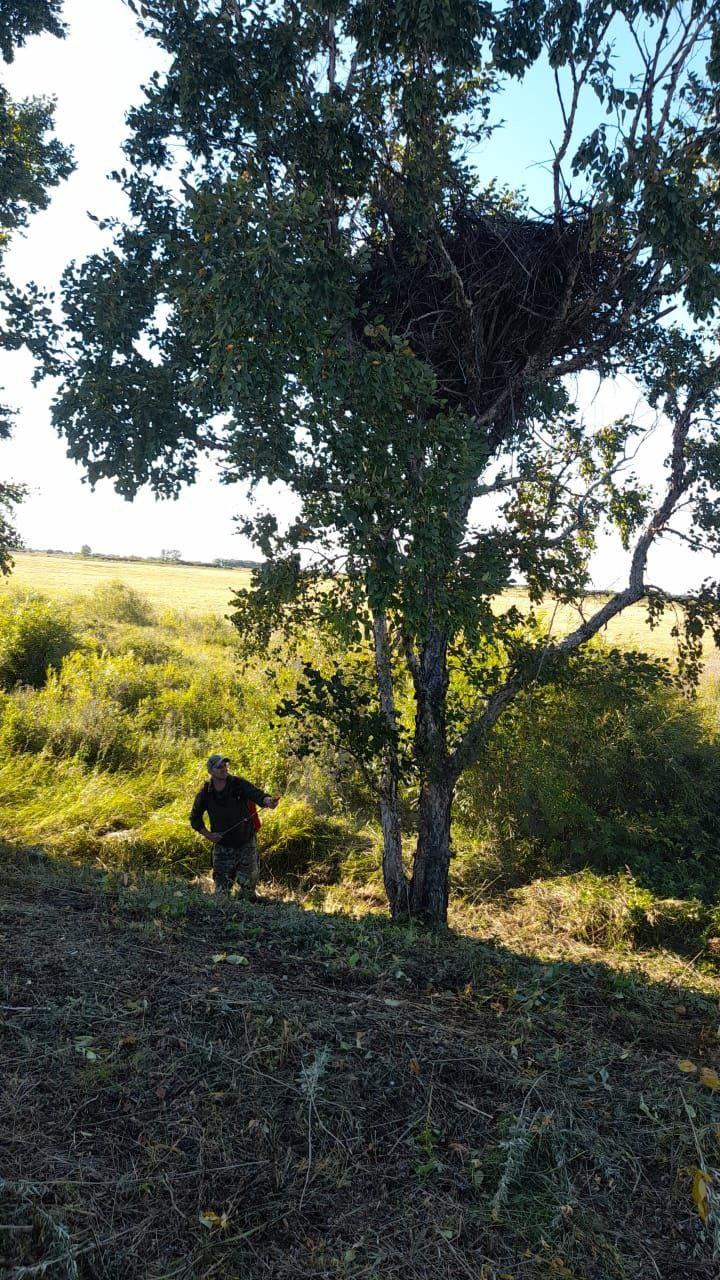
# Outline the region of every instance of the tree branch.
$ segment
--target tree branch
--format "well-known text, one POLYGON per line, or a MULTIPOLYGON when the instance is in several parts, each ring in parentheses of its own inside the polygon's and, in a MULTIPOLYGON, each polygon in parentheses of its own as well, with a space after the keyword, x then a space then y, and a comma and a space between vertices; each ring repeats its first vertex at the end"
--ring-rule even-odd
MULTIPOLYGON (((649 551, 655 539, 665 529, 686 489, 688 481, 685 463, 687 441, 693 414, 700 396, 694 393, 689 395, 684 408, 677 417, 673 429, 670 471, 665 496, 653 513, 636 541, 631 561, 627 587, 613 596, 577 628, 552 647, 555 653, 570 654, 589 641, 613 618, 646 595, 645 573, 649 551)), ((522 689, 532 682, 516 674, 490 696, 481 715, 468 726, 451 756, 450 768, 454 781, 474 759, 490 731, 502 713, 522 689)), ((720 356, 713 365, 720 369, 720 356)))

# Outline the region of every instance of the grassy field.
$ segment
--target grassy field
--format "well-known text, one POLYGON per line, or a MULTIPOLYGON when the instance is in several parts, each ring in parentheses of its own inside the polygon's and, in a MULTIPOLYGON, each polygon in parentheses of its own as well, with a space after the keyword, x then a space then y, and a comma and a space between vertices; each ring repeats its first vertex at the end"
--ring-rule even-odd
MULTIPOLYGON (((170 608, 184 613, 225 616, 232 592, 249 584, 249 570, 230 570, 201 566, 165 565, 107 560, 67 555, 47 555, 40 553, 18 553, 12 577, 0 586, 0 593, 5 590, 38 591, 61 601, 89 593, 108 580, 121 581, 138 591, 160 610, 170 608)), ((672 616, 669 612, 654 631, 648 627, 644 606, 633 606, 612 622, 603 634, 608 644, 624 647, 637 647, 670 659, 676 649, 671 634, 672 616)), ((580 616, 577 610, 547 602, 544 612, 551 634, 560 637, 577 625, 580 616)), ((720 655, 709 639, 706 644, 706 674, 714 678, 720 677, 720 655)), ((516 604, 521 608, 527 607, 525 592, 510 590, 502 598, 503 605, 516 604)), ((585 616, 599 605, 601 597, 591 597, 586 603, 585 616)))
MULTIPOLYGON (((626 871, 638 849, 654 871, 664 857, 712 887, 717 854, 717 754, 711 697, 690 705, 677 689, 649 696, 643 718, 627 700, 592 704, 593 682, 553 716, 537 702, 526 724, 511 726, 493 774, 550 846, 551 818, 561 835, 539 861, 522 861, 533 848, 474 802, 472 776, 460 798, 448 934, 389 924, 379 866, 379 831, 357 780, 343 778, 332 751, 307 761, 293 753, 293 728, 276 717, 276 697, 261 661, 240 672, 231 625, 221 619, 238 572, 25 555, 7 596, 36 591, 73 604, 70 648, 34 686, 17 678, 0 691, 0 1275, 16 1280, 46 1275, 87 1280, 637 1280, 717 1280, 720 1255, 720 1061, 717 1033, 720 951, 718 893, 655 889, 626 871), (226 750, 236 770, 283 797, 276 811, 263 813, 261 903, 214 902, 207 848, 189 826, 188 811, 210 750, 226 750), (563 835, 578 836, 588 842, 572 860, 563 835), (614 857, 610 874, 602 874, 602 832, 614 857), (134 603, 114 579, 141 594, 134 603)), ((668 628, 648 634, 637 610, 615 639, 669 649, 668 628)), ((7 609, 36 626, 63 611, 31 598, 7 609)))
POLYGON ((157 609, 169 608, 191 614, 226 614, 232 591, 247 585, 250 577, 249 570, 109 560, 68 555, 47 555, 40 553, 18 553, 15 558, 16 562, 12 577, 0 587, 0 591, 14 588, 23 591, 41 592, 55 599, 64 600, 91 593, 95 588, 109 580, 121 581, 142 594, 157 609))
MULTIPOLYGON (((0 588, 0 599, 32 628, 33 611, 65 628, 66 644, 47 677, 44 667, 34 679, 25 665, 0 688, 0 833, 15 842, 117 868, 155 867, 192 874, 207 863, 207 850, 188 825, 189 804, 203 778, 203 762, 211 751, 227 752, 235 771, 286 797, 280 810, 266 817, 261 834, 265 866, 328 883, 348 878, 356 885, 379 866, 375 803, 360 775, 346 774, 330 746, 307 759, 294 753, 295 726, 276 715, 277 702, 294 688, 297 668, 291 661, 279 670, 280 687, 275 687, 261 659, 240 670, 233 627, 224 619, 232 586, 248 579, 244 572, 25 554, 19 558, 16 576, 0 588)), ((518 885, 540 873, 589 867, 615 872, 629 866, 656 895, 715 898, 717 844, 714 834, 717 702, 713 682, 706 682, 700 705, 688 705, 678 692, 626 706, 626 693, 599 695, 592 683, 568 702, 561 693, 545 713, 537 699, 516 724, 501 722, 490 767, 496 784, 490 791, 480 769, 463 777, 456 799, 454 881, 467 896, 485 884, 518 885)), ((650 633, 638 611, 622 620, 622 637, 661 652, 670 650, 669 624, 650 633)), ((38 650, 37 633, 17 639, 26 661, 38 650)), ((548 608, 546 615, 557 635, 573 620, 548 608)), ((612 659, 606 675, 622 681, 622 663, 612 659)), ((526 604, 525 595, 509 592, 502 603, 526 604)), ((307 656, 315 657, 316 636, 306 636, 307 656)))

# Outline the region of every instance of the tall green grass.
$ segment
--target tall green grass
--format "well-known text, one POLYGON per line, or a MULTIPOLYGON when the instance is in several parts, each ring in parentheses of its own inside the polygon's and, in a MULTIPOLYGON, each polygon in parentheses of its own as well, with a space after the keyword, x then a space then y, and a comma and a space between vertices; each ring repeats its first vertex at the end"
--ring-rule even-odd
MULTIPOLYGON (((362 778, 328 748, 310 760, 297 758, 293 722, 275 715, 279 700, 293 690, 299 664, 289 663, 273 681, 262 662, 240 668, 233 629, 224 618, 155 609, 136 590, 111 582, 62 607, 36 597, 7 594, 0 610, 0 655, 6 655, 0 698, 0 830, 6 839, 117 867, 142 866, 192 873, 208 868, 209 851, 187 822, 193 796, 205 777, 204 759, 216 749, 230 756, 232 769, 284 797, 278 810, 264 815, 261 836, 267 873, 321 885, 342 879, 355 887, 377 877, 379 836, 374 820, 374 800, 362 778)), ((577 661, 572 680, 533 689, 506 714, 481 762, 462 779, 455 805, 455 855, 450 869, 456 889, 471 898, 588 867, 603 876, 630 875, 639 886, 662 896, 684 896, 710 903, 720 898, 720 753, 716 692, 707 686, 702 700, 691 704, 653 662, 597 647, 577 661)), ((408 805, 407 848, 413 843, 412 814, 408 805)), ((317 657, 319 639, 306 638, 317 657)))
MULTIPOLYGON (((16 616, 34 618, 36 644, 30 681, 30 662, 10 668, 4 691, 0 692, 0 828, 7 839, 112 866, 144 865, 167 870, 200 871, 209 867, 208 847, 189 826, 188 816, 194 794, 206 776, 205 759, 218 748, 231 757, 231 768, 272 792, 291 793, 276 813, 264 813, 261 837, 269 874, 333 877, 348 834, 346 825, 328 809, 327 794, 314 805, 308 797, 308 766, 293 759, 287 727, 274 721, 275 705, 284 688, 271 684, 261 667, 240 671, 235 652, 233 630, 224 619, 166 610, 157 615, 137 592, 113 581, 62 610, 46 601, 16 597, 0 618, 0 643, 14 644, 16 616), (64 653, 47 642, 64 637, 64 653)), ((295 678, 289 667, 284 691, 295 678)))

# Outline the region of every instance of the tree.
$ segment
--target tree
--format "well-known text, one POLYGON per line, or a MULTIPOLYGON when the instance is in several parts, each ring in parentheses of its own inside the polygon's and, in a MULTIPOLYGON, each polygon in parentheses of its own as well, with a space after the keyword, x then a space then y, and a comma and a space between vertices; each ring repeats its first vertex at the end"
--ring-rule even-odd
POLYGON ((181 552, 177 549, 163 549, 160 554, 160 558, 163 562, 178 563, 181 559, 181 552))
MULTIPOLYGON (((720 548, 716 499, 720 479, 719 366, 713 340, 719 297, 720 27, 714 0, 511 0, 503 10, 482 0, 254 0, 144 0, 139 21, 169 58, 129 117, 128 166, 118 175, 132 212, 114 227, 114 247, 68 272, 65 293, 71 355, 54 420, 93 481, 109 475, 127 496, 146 482, 165 494, 194 477, 197 455, 210 449, 222 457, 228 479, 283 481, 297 496, 301 512, 286 530, 263 511, 242 522, 267 560, 237 601, 236 620, 245 643, 263 648, 316 626, 343 641, 341 658, 307 666, 293 709, 349 749, 377 790, 384 841, 383 869, 391 913, 446 919, 452 802, 459 776, 483 751, 494 724, 523 688, 569 675, 572 654, 623 608, 645 599, 655 620, 670 596, 644 579, 649 550, 684 509, 692 520, 677 530, 694 547, 720 548), (541 214, 484 172, 478 144, 502 117, 502 89, 542 64, 562 121, 550 164, 548 208, 541 214), (631 464, 642 426, 626 415, 595 429, 582 415, 571 378, 586 373, 602 378, 627 372, 672 432, 664 486, 658 494, 638 483, 631 464), (525 581, 534 607, 548 593, 563 602, 582 598, 597 534, 608 524, 619 530, 629 553, 629 582, 558 643, 531 617, 492 604, 512 579, 525 581), (417 841, 411 878, 403 871, 400 799, 414 788, 417 841), (409 687, 415 723, 407 726, 398 707, 409 687)), ((716 585, 684 601, 683 660, 692 674, 704 626, 720 634, 716 585)))
MULTIPOLYGON (((47 367, 51 362, 49 343, 52 326, 47 297, 33 285, 18 290, 7 276, 3 260, 13 234, 21 233, 32 214, 48 206, 51 189, 71 172, 70 152, 51 136, 53 117, 52 105, 46 98, 14 102, 4 87, 0 88, 0 350, 15 350, 25 345, 37 356, 43 355, 47 367)), ((7 0, 0 12, 0 55, 7 64, 13 61, 15 52, 29 36, 45 31, 61 37, 63 30, 59 17, 61 0, 7 0)), ((8 574, 12 564, 11 552, 21 544, 12 519, 13 508, 23 499, 24 486, 0 482, 0 574, 8 574)), ((0 404, 0 439, 10 435, 13 411, 0 404)))

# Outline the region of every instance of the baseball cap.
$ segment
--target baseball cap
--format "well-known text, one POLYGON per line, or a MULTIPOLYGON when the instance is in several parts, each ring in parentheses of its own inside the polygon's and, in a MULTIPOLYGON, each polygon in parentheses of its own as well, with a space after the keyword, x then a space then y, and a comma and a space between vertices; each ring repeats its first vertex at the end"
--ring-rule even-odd
POLYGON ((229 762, 229 757, 217 753, 210 755, 207 761, 207 769, 209 772, 214 768, 225 762, 229 762))

